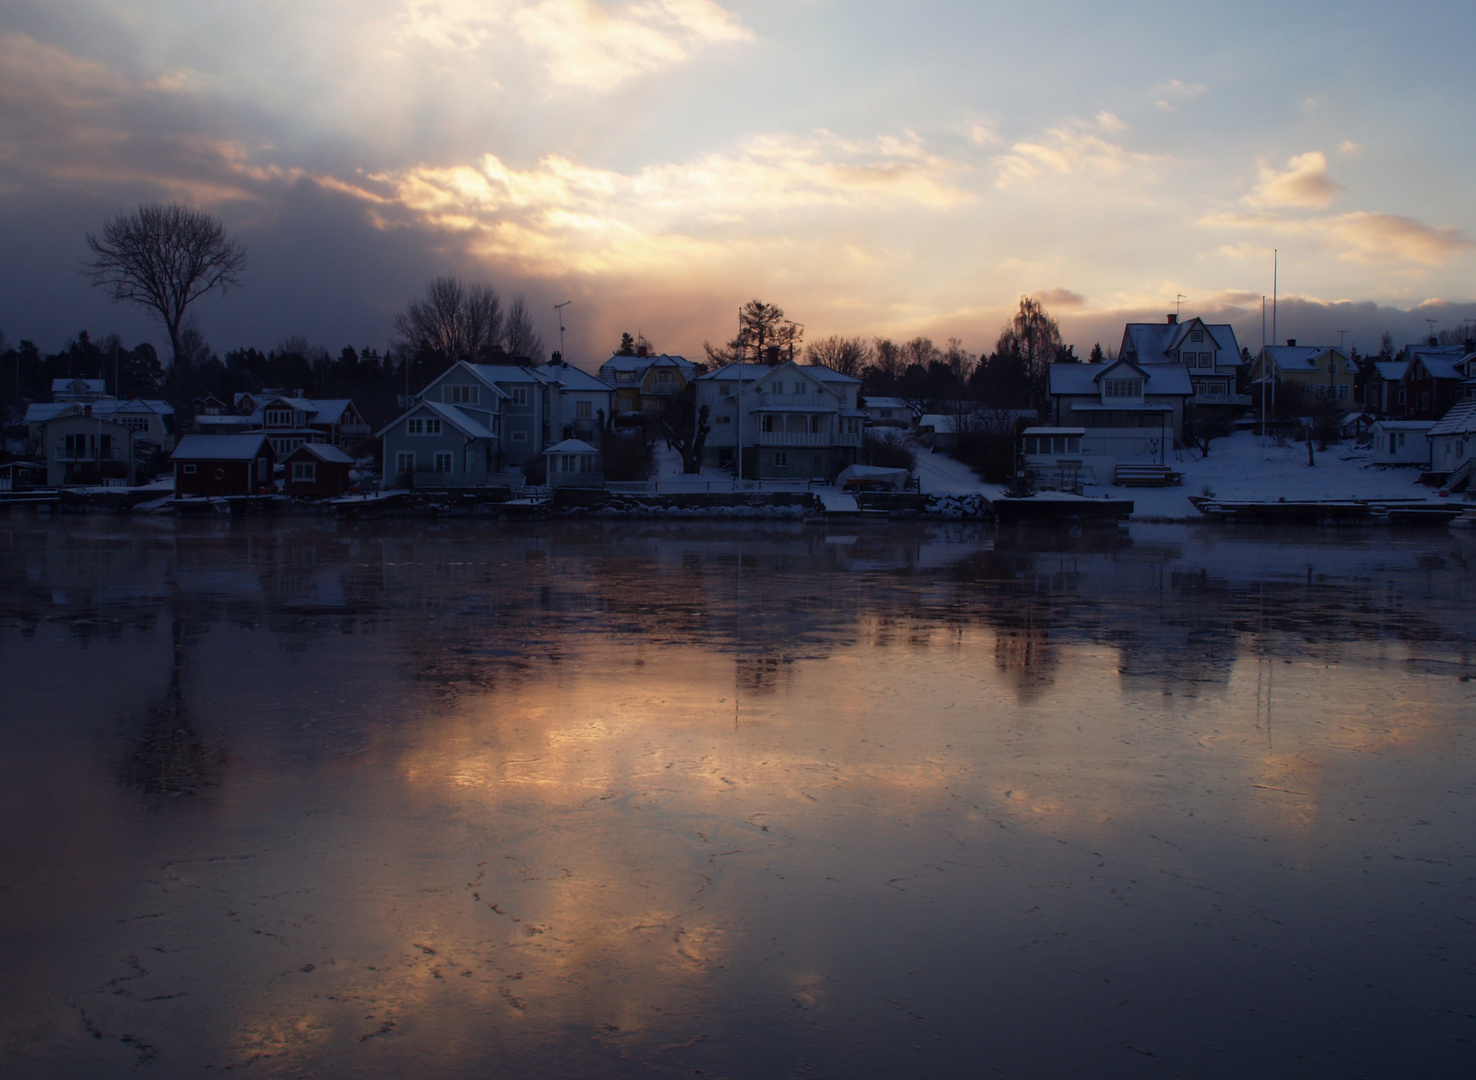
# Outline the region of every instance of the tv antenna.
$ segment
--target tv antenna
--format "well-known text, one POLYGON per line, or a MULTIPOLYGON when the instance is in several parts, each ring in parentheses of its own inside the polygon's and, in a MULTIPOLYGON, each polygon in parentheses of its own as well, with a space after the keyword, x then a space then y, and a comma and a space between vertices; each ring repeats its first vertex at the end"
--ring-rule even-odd
POLYGON ((1183 300, 1187 298, 1184 294, 1176 294, 1176 317, 1181 314, 1181 304, 1183 300))
POLYGON ((559 324, 558 328, 560 336, 560 358, 564 359, 564 334, 565 328, 563 324, 562 309, 572 303, 572 300, 553 305, 556 312, 557 320, 559 324))

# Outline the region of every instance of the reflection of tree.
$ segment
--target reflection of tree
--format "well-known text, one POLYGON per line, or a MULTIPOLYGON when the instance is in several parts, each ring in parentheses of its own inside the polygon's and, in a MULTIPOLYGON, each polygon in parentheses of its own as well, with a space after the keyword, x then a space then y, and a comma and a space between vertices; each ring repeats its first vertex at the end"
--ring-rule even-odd
POLYGON ((738 657, 735 662, 736 674, 736 685, 739 691, 760 694, 773 693, 778 689, 782 675, 787 676, 790 660, 775 656, 758 656, 756 657, 738 657))
POLYGON ((184 698, 183 679, 187 652, 183 614, 177 608, 172 623, 172 658, 170 682, 162 702, 147 712, 144 730, 133 738, 133 745, 125 754, 119 770, 120 781, 126 786, 137 789, 152 800, 172 799, 196 795, 203 789, 218 785, 228 759, 224 751, 202 739, 193 726, 184 698))
POLYGON ((1059 657, 1050 640, 1048 624, 1037 620, 1038 611, 1033 607, 1026 607, 1021 619, 1013 625, 996 625, 995 659, 998 669, 1012 677, 1020 700, 1024 703, 1030 703, 1038 697, 1042 689, 1053 681, 1054 673, 1059 657))

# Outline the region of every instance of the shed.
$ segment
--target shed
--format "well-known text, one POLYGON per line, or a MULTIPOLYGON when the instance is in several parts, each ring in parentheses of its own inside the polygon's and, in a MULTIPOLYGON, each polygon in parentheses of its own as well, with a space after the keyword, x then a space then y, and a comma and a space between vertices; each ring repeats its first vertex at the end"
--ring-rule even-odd
POLYGON ((284 458, 283 490, 285 494, 296 497, 318 498, 339 496, 347 493, 354 483, 349 474, 355 463, 352 457, 337 447, 324 443, 303 443, 284 458))
POLYGON ((544 454, 547 464, 547 480, 551 487, 604 487, 605 480, 598 449, 578 439, 567 439, 545 450, 544 454))
POLYGON ((904 468, 889 468, 877 466, 851 465, 840 471, 836 483, 845 490, 888 490, 901 491, 906 489, 910 481, 910 471, 904 468))
POLYGON ((1406 464, 1424 465, 1430 463, 1430 446, 1428 434, 1435 421, 1425 420, 1390 420, 1379 420, 1370 426, 1369 431, 1372 438, 1374 459, 1375 463, 1387 465, 1406 464))
POLYGON ((271 487, 276 456, 265 431, 226 435, 188 435, 181 440, 171 456, 175 469, 175 495, 215 496, 250 495, 271 487))

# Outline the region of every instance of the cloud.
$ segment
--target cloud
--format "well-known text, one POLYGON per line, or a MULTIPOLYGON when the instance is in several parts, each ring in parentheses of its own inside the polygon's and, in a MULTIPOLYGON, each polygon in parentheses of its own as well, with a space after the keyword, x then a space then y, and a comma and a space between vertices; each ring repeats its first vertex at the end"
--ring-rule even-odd
POLYGON ((1080 293, 1061 287, 1054 287, 1037 291, 1034 295, 1044 304, 1058 308, 1077 308, 1085 306, 1086 298, 1080 293))
POLYGON ((489 153, 474 165, 418 167, 375 174, 364 187, 371 214, 384 228, 407 219, 462 236, 467 248, 517 264, 532 273, 637 271, 645 266, 676 272, 700 259, 723 262, 744 247, 782 247, 791 243, 786 228, 790 223, 823 235, 826 223, 815 214, 845 215, 907 205, 942 211, 973 201, 973 196, 950 179, 963 167, 931 152, 913 138, 881 137, 867 142, 844 139, 822 130, 804 138, 776 136, 755 138, 734 154, 711 154, 688 162, 654 165, 630 174, 590 167, 553 154, 522 170, 489 153), (762 240, 753 227, 763 222, 762 240))
POLYGON ((1178 79, 1172 79, 1154 86, 1155 104, 1164 111, 1176 111, 1178 102, 1190 100, 1207 92, 1208 87, 1202 84, 1188 84, 1178 79))
POLYGON ((1098 127, 1105 132, 1114 133, 1121 133, 1129 130, 1129 126, 1113 113, 1106 111, 1097 113, 1096 122, 1098 127))
POLYGON ((1347 249, 1341 257, 1353 261, 1372 263, 1393 259, 1433 266, 1442 264, 1473 247, 1472 241, 1459 230, 1449 227, 1433 227, 1408 217, 1378 213, 1356 212, 1308 223, 1314 231, 1344 245, 1347 249))
POLYGON ((1284 171, 1277 171, 1262 163, 1259 168, 1260 182, 1253 191, 1241 200, 1247 205, 1266 208, 1287 207, 1325 208, 1337 194, 1346 189, 1329 178, 1326 156, 1321 152, 1311 151, 1290 158, 1284 171))
POLYGON ((420 42, 447 53, 479 53, 502 34, 512 35, 541 55, 546 76, 555 84, 590 90, 608 90, 636 76, 654 72, 689 59, 702 45, 753 40, 753 34, 715 0, 642 0, 620 3, 598 0, 410 0, 401 15, 402 40, 420 42))
POLYGON ((1049 129, 1035 140, 1017 142, 994 162, 997 170, 996 187, 1003 189, 1018 188, 1054 178, 1088 173, 1094 180, 1117 177, 1140 170, 1157 160, 1153 156, 1131 151, 1092 132, 1081 121, 1070 121, 1060 126, 1049 129))
POLYGON ((1365 148, 1363 145, 1354 141, 1345 139, 1339 145, 1338 149, 1340 153, 1346 156, 1359 156, 1364 152, 1365 148))

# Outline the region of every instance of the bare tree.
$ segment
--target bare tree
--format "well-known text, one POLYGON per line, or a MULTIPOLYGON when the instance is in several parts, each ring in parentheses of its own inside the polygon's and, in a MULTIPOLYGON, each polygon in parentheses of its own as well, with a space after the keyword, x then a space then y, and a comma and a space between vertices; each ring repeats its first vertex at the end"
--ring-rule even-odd
POLYGON ((1058 323, 1047 313, 1039 300, 1029 296, 1020 296, 1018 309, 1011 321, 1002 328, 996 349, 996 354, 1017 356, 1023 364, 1032 386, 1034 395, 1039 399, 1045 397, 1049 365, 1057 360, 1062 351, 1062 339, 1058 323))
POLYGON ((544 356, 544 346, 540 335, 536 332, 524 296, 516 295, 507 314, 504 336, 504 348, 509 355, 528 360, 535 364, 542 363, 544 356))
POLYGON ((245 247, 227 235, 221 220, 208 213, 175 202, 144 204, 131 213, 120 213, 97 233, 86 233, 86 242, 93 256, 83 264, 92 284, 103 287, 114 301, 133 301, 151 310, 163 322, 169 335, 173 359, 171 378, 177 384, 181 353, 181 326, 190 305, 205 294, 240 285, 246 262, 245 247))
POLYGON ((862 371, 872 360, 872 349, 864 338, 832 335, 807 345, 805 355, 808 363, 826 367, 846 375, 859 377, 862 371))
POLYGON ((412 301, 395 318, 394 327, 402 349, 415 357, 434 357, 448 365, 461 360, 473 360, 500 347, 503 334, 503 315, 498 294, 489 286, 476 282, 465 285, 456 277, 442 276, 428 283, 423 300, 412 301))

